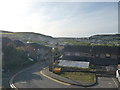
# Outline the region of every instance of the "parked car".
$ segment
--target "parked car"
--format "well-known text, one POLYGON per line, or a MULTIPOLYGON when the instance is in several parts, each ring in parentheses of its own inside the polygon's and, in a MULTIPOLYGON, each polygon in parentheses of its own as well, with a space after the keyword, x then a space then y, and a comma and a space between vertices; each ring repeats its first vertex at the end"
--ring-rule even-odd
POLYGON ((120 78, 120 70, 119 68, 116 72, 116 78, 120 78))
POLYGON ((119 68, 116 72, 116 77, 118 80, 118 87, 119 89, 117 90, 120 90, 120 70, 119 68))

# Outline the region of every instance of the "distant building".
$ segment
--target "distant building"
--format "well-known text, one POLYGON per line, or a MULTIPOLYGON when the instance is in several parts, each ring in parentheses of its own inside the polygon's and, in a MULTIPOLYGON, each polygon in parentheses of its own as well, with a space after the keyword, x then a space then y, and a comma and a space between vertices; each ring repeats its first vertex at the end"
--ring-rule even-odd
POLYGON ((55 48, 59 49, 57 50, 61 52, 64 48, 64 45, 60 44, 56 43, 58 44, 55 44, 55 48))

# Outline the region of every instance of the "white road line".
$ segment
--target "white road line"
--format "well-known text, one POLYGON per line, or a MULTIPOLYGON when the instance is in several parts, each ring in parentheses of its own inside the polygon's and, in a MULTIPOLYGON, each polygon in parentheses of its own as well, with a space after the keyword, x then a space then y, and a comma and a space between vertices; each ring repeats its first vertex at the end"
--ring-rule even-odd
POLYGON ((11 88, 15 88, 14 89, 18 90, 15 86, 14 84, 10 84, 11 88))
MULTIPOLYGON (((10 87, 15 89, 18 90, 18 89, 13 83, 14 78, 19 74, 27 70, 31 69, 31 67, 27 67, 26 69, 20 71, 13 75, 9 82, 10 87)), ((38 64, 37 62, 36 64, 38 64)))
POLYGON ((10 87, 15 89, 18 90, 17 88, 13 83, 14 78, 19 74, 25 71, 31 69, 29 68, 31 67, 27 68, 18 72, 12 76, 12 77, 9 82, 10 83, 10 87))
POLYGON ((114 79, 113 77, 112 79, 117 87, 118 87, 118 85, 114 79))

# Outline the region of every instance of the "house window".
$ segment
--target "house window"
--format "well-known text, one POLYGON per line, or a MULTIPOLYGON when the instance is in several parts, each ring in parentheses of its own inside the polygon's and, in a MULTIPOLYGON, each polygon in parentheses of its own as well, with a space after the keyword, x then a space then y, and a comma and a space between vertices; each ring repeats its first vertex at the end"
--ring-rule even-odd
POLYGON ((106 58, 110 58, 111 55, 108 53, 105 54, 106 58))
POLYGON ((88 57, 89 55, 89 53, 86 53, 85 56, 88 57))
POLYGON ((100 54, 97 54, 94 56, 99 57, 100 57, 100 54))
POLYGON ((91 57, 94 57, 93 53, 92 55, 91 53, 91 57))
POLYGON ((75 56, 80 56, 80 53, 79 52, 75 52, 75 56))
POLYGON ((116 57, 119 59, 120 59, 120 56, 116 57))
POLYGON ((65 54, 66 56, 70 56, 70 52, 66 52, 65 54))

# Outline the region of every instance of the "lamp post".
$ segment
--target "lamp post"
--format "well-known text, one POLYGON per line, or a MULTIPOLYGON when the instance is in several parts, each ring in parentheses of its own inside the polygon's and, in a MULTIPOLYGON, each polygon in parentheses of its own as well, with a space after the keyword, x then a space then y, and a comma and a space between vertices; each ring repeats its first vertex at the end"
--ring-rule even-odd
POLYGON ((54 50, 56 49, 52 48, 51 52, 52 54, 52 58, 51 58, 49 67, 49 71, 53 71, 51 70, 55 67, 53 66, 54 60, 54 50))
POLYGON ((52 62, 54 62, 54 52, 55 48, 52 48, 52 62))

